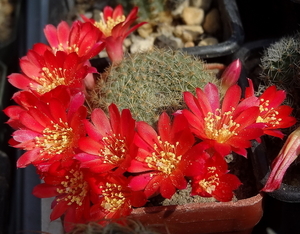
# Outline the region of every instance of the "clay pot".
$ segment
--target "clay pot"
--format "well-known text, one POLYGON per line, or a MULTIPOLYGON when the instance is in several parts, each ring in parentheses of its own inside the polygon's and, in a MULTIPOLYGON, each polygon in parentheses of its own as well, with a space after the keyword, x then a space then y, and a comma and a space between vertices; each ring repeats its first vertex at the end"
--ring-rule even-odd
POLYGON ((192 203, 183 205, 148 207, 138 208, 133 211, 130 217, 139 221, 146 226, 152 227, 160 233, 185 234, 223 233, 250 234, 253 228, 260 220, 263 214, 262 199, 263 198, 261 194, 245 199, 239 200, 236 202, 219 202, 197 203, 192 203))

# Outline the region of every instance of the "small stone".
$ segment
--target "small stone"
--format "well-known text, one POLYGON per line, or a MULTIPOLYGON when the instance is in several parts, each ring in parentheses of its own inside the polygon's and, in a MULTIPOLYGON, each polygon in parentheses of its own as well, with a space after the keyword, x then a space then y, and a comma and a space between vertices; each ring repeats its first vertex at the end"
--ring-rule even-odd
POLYGON ((154 42, 154 45, 159 48, 170 48, 175 50, 183 47, 183 43, 182 42, 179 38, 173 37, 166 37, 165 35, 161 35, 157 37, 154 42))
POLYGON ((162 11, 164 12, 160 12, 158 15, 156 20, 154 21, 158 24, 162 23, 167 24, 171 24, 173 20, 173 18, 170 12, 162 11))
POLYGON ((127 48, 129 48, 130 47, 132 43, 131 39, 127 38, 125 38, 123 42, 123 45, 127 48))
POLYGON ((218 44, 218 42, 217 38, 213 37, 208 37, 204 39, 199 42, 198 46, 203 46, 214 45, 218 44))
POLYGON ((210 8, 212 1, 213 0, 191 0, 191 6, 198 7, 196 8, 201 8, 205 11, 208 11, 210 8))
POLYGON ((189 6, 189 0, 184 0, 186 1, 182 1, 178 6, 177 4, 176 8, 171 10, 171 15, 175 18, 179 18, 182 13, 184 9, 184 8, 189 6))
POLYGON ((175 27, 174 31, 174 35, 178 37, 182 38, 183 34, 185 31, 190 33, 192 36, 194 41, 198 39, 200 35, 204 33, 202 26, 198 25, 179 25, 175 27))
POLYGON ((149 23, 147 23, 143 25, 137 29, 138 34, 143 38, 147 38, 153 31, 153 28, 151 24, 149 23))
POLYGON ((174 26, 164 23, 160 23, 162 24, 158 24, 156 29, 158 34, 162 34, 168 37, 172 36, 173 34, 173 32, 175 28, 174 26))
POLYGON ((155 38, 151 36, 147 37, 148 38, 143 38, 139 36, 134 36, 136 35, 132 34, 132 45, 130 47, 130 53, 136 53, 151 50, 153 47, 155 38))
POLYGON ((221 28, 220 21, 220 15, 218 9, 214 8, 213 9, 209 11, 206 15, 203 25, 203 28, 206 33, 210 34, 214 34, 221 28))
POLYGON ((185 43, 184 46, 186 48, 190 47, 194 47, 195 45, 196 44, 192 41, 189 41, 185 43))
POLYGON ((182 37, 181 37, 184 42, 192 42, 193 41, 193 37, 192 33, 191 33, 188 31, 184 31, 182 35, 182 37))
POLYGON ((200 25, 203 23, 205 14, 203 9, 194 7, 188 7, 184 8, 182 13, 181 16, 182 20, 184 21, 186 25, 200 25))
POLYGON ((102 50, 98 55, 100 58, 104 58, 108 57, 108 55, 106 51, 107 50, 102 50))

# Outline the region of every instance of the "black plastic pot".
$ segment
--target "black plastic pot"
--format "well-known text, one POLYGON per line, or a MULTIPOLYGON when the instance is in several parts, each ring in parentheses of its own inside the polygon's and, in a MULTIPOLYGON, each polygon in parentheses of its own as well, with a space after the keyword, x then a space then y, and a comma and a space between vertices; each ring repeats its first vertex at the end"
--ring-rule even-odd
MULTIPOLYGON (((266 194, 265 198, 264 215, 258 227, 265 231, 266 228, 271 228, 278 234, 299 233, 300 227, 299 216, 300 218, 300 187, 298 187, 284 183, 282 183, 281 187, 276 191, 266 194)), ((260 60, 264 49, 277 40, 278 39, 267 39, 263 40, 255 41, 244 44, 233 56, 233 60, 239 58, 242 62, 243 66, 242 75, 249 78, 254 79, 256 74, 255 70, 259 68, 260 60)), ((253 142, 253 146, 249 155, 249 157, 256 166, 253 168, 257 183, 258 189, 262 189, 270 173, 270 160, 267 156, 266 152, 270 149, 271 145, 266 145, 264 139, 263 139, 262 143, 253 142)), ((247 86, 247 83, 242 85, 247 86)), ((267 232, 260 232, 265 233, 267 232)))
POLYGON ((240 17, 238 8, 235 0, 220 0, 216 2, 218 8, 220 12, 223 31, 223 37, 220 43, 210 46, 206 46, 202 47, 198 46, 187 48, 182 49, 190 54, 195 55, 201 58, 206 59, 218 58, 226 56, 231 55, 239 49, 244 40, 244 32, 240 17))

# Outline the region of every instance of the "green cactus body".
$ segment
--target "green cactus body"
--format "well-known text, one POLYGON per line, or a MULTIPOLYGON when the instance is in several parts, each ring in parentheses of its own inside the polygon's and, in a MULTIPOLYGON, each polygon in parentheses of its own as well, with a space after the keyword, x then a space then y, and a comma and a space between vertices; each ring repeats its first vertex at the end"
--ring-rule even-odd
POLYGON ((293 35, 284 37, 272 44, 264 50, 264 53, 261 59, 261 65, 262 71, 260 77, 261 81, 262 90, 269 86, 274 85, 286 91, 287 97, 284 103, 293 107, 295 116, 300 116, 300 52, 300 33, 296 33, 293 35))
POLYGON ((115 103, 121 109, 130 109, 133 115, 136 120, 142 120, 154 125, 157 120, 159 115, 164 111, 170 114, 184 107, 182 92, 187 91, 194 93, 196 87, 202 88, 209 82, 219 85, 219 81, 213 72, 205 70, 203 61, 197 59, 180 51, 174 51, 163 49, 156 49, 147 52, 137 53, 126 57, 120 65, 116 67, 112 66, 107 69, 106 73, 102 74, 102 82, 97 82, 96 88, 94 93, 91 97, 91 101, 93 108, 98 107, 106 109, 110 103, 115 103))
POLYGON ((117 0, 117 2, 125 7, 126 5, 126 10, 129 11, 135 6, 137 6, 139 8, 138 17, 139 15, 138 21, 150 21, 156 17, 159 13, 164 11, 166 10, 165 8, 166 0, 124 0, 117 0))
POLYGON ((295 36, 285 37, 281 39, 277 42, 271 45, 265 50, 261 60, 262 68, 263 70, 261 79, 267 84, 274 84, 286 90, 288 90, 295 85, 299 87, 299 68, 300 63, 299 38, 299 33, 295 36))

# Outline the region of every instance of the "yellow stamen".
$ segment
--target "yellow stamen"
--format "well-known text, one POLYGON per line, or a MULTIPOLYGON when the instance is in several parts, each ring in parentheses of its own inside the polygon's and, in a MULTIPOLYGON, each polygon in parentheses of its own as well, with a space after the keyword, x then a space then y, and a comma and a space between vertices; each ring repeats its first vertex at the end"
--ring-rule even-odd
POLYGON ((72 170, 69 171, 70 175, 65 176, 65 180, 61 182, 62 188, 58 188, 57 191, 59 194, 63 194, 65 195, 62 199, 57 199, 57 201, 62 201, 60 200, 68 201, 67 205, 73 205, 71 204, 75 203, 80 206, 83 204, 83 201, 86 196, 88 192, 88 183, 84 180, 82 171, 72 169, 72 170))
POLYGON ((103 189, 102 192, 104 199, 101 204, 102 207, 110 212, 114 212, 120 208, 124 203, 125 202, 125 198, 123 193, 122 190, 122 186, 117 184, 109 183, 107 182, 105 186, 101 186, 99 187, 103 189))
MULTIPOLYGON (((275 127, 278 125, 279 125, 282 120, 281 118, 277 118, 277 117, 279 114, 280 113, 273 108, 268 108, 270 100, 266 100, 266 101, 262 103, 259 107, 260 113, 262 113, 262 115, 257 118, 256 122, 261 123, 265 123, 269 124, 273 127, 275 127)), ((260 100, 263 101, 263 99, 260 100)))
POLYGON ((154 146, 155 151, 151 154, 151 156, 146 157, 145 161, 149 167, 162 172, 168 175, 172 173, 175 168, 176 170, 176 168, 182 157, 182 155, 177 155, 176 153, 176 149, 179 144, 177 141, 175 145, 170 144, 168 141, 162 142, 158 136, 159 144, 160 142, 160 147, 158 147, 155 143, 154 146))
POLYGON ((52 127, 45 128, 42 132, 43 136, 37 137, 35 138, 37 147, 41 148, 40 152, 41 154, 45 153, 54 155, 63 153, 71 147, 72 147, 73 140, 74 136, 72 128, 68 126, 68 123, 64 122, 60 118, 60 123, 55 123, 51 120, 52 126, 52 127))
MULTIPOLYGON (((199 181, 199 186, 203 188, 207 193, 212 194, 212 191, 213 193, 218 185, 219 185, 220 181, 219 176, 218 174, 214 174, 211 176, 207 178, 209 179, 204 179, 199 181)), ((217 169, 214 167, 208 167, 208 171, 211 173, 212 173, 217 169)))
POLYGON ((224 143, 225 142, 233 136, 238 134, 237 133, 236 131, 240 126, 241 125, 233 121, 233 116, 232 116, 234 109, 233 107, 231 112, 230 111, 221 114, 221 110, 217 109, 215 114, 211 112, 208 112, 207 116, 204 118, 205 122, 205 132, 207 136, 209 139, 213 139, 220 143, 224 143))
MULTIPOLYGON (((40 85, 37 89, 37 91, 41 94, 43 94, 50 91, 60 85, 67 85, 66 80, 66 69, 60 68, 55 68, 50 70, 49 68, 45 67, 42 68, 41 77, 35 77, 35 79, 40 85)), ((69 85, 71 82, 68 83, 68 84, 69 85)), ((30 84, 31 86, 33 85, 31 84, 30 84)))
POLYGON ((105 21, 103 13, 101 11, 100 15, 100 19, 101 18, 99 22, 95 22, 94 25, 98 28, 99 28, 102 33, 107 37, 111 36, 111 32, 114 27, 118 24, 124 22, 126 18, 124 15, 120 16, 118 16, 114 19, 110 17, 108 17, 107 21, 105 21))
POLYGON ((107 163, 116 165, 125 159, 127 151, 128 151, 126 144, 125 139, 120 136, 120 134, 116 135, 117 134, 112 134, 112 135, 105 137, 101 138, 104 143, 104 148, 99 150, 99 156, 104 158, 104 163, 107 163))

